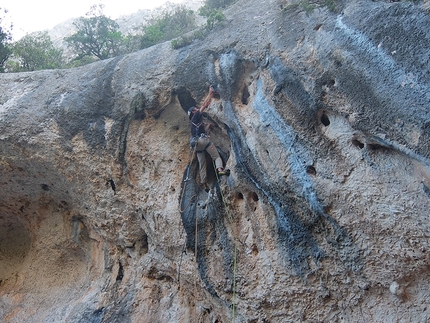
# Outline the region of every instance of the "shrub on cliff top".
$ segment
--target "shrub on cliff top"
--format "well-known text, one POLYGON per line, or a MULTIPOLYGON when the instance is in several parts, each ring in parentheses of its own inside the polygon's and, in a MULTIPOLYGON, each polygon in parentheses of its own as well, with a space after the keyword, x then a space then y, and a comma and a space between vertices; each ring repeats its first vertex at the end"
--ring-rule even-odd
POLYGON ((170 40, 192 30, 195 26, 195 12, 182 5, 177 5, 173 11, 165 10, 162 15, 152 19, 148 25, 144 27, 144 34, 141 39, 141 48, 143 49, 164 41, 170 40))
MULTIPOLYGON (((12 29, 12 25, 9 30, 8 28, 2 27, 3 17, 0 16, 0 72, 4 72, 4 65, 7 60, 11 54, 11 49, 9 45, 10 42, 12 38, 11 34, 10 29, 12 29)), ((7 10, 5 9, 0 8, 0 10, 7 14, 7 10)))

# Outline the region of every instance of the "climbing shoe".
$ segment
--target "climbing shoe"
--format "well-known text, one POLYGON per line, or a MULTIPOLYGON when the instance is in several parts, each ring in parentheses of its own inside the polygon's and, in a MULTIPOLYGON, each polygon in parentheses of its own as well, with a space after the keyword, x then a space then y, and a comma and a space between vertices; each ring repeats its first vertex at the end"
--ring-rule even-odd
POLYGON ((227 170, 218 171, 218 176, 224 176, 222 175, 229 176, 230 174, 230 170, 227 169, 227 170))

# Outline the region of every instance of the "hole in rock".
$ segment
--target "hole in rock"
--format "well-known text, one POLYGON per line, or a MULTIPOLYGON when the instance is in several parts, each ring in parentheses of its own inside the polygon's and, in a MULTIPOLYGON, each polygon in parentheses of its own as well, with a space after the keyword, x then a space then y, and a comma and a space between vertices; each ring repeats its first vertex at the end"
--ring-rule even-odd
POLYGON ((353 138, 352 143, 354 146, 360 148, 358 149, 362 149, 364 148, 364 144, 358 140, 354 139, 353 138))
POLYGON ((327 205, 323 207, 324 212, 327 214, 329 214, 332 208, 332 205, 327 205))
POLYGON ((245 85, 242 92, 242 100, 241 98, 242 104, 248 105, 249 101, 250 94, 247 87, 245 85))
POLYGON ((116 194, 116 185, 113 179, 109 179, 106 184, 107 186, 111 188, 114 193, 115 196, 116 194))
POLYGON ((181 87, 175 90, 176 93, 181 106, 185 111, 188 111, 189 108, 193 106, 196 106, 196 102, 189 91, 184 87, 181 87))
POLYGON ((252 200, 256 202, 259 201, 259 197, 258 196, 255 192, 251 192, 250 195, 250 196, 252 199, 252 200))
POLYGON ((148 253, 149 246, 148 243, 148 237, 146 233, 144 231, 143 234, 141 241, 141 254, 145 254, 148 253))
POLYGON ((336 81, 332 79, 328 81, 327 84, 329 86, 334 86, 336 82, 334 82, 336 81))
POLYGON ((119 261, 119 266, 118 273, 116 279, 116 281, 122 281, 124 275, 122 263, 120 262, 119 261))
POLYGON ((312 175, 316 175, 316 169, 312 166, 307 166, 306 171, 308 174, 312 175))
POLYGON ((323 115, 322 113, 321 120, 320 118, 322 124, 325 126, 329 126, 330 125, 330 121, 327 115, 324 113, 323 115))
POLYGON ((41 188, 45 191, 49 191, 50 189, 48 185, 46 184, 41 184, 41 188))
POLYGON ((0 282, 6 282, 10 279, 15 278, 20 271, 21 267, 25 260, 31 245, 31 239, 30 234, 22 220, 15 215, 12 216, 0 215, 0 282))
POLYGON ((242 193, 241 192, 237 192, 236 195, 236 199, 242 200, 244 197, 242 193))
POLYGON ((323 24, 319 23, 321 24, 317 24, 313 29, 313 30, 317 31, 321 28, 323 24))

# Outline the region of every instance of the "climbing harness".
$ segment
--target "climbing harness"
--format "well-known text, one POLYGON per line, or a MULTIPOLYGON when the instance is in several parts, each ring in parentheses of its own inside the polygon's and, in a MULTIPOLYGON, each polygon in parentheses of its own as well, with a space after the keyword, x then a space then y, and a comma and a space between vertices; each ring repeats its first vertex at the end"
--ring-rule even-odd
POLYGON ((213 143, 209 142, 208 143, 204 148, 203 150, 196 151, 196 153, 204 153, 207 148, 213 143))
POLYGON ((197 124, 195 124, 195 123, 191 121, 192 125, 196 126, 195 127, 196 135, 198 134, 198 131, 200 127, 203 123, 204 122, 201 122, 197 124))

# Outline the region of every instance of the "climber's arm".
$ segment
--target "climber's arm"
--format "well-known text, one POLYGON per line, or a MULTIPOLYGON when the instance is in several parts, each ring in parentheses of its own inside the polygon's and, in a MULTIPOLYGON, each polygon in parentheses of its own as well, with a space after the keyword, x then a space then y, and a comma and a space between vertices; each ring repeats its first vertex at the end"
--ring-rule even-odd
POLYGON ((204 113, 202 112, 208 107, 215 92, 212 86, 210 86, 209 91, 209 93, 206 98, 203 104, 200 108, 200 113, 204 113))

